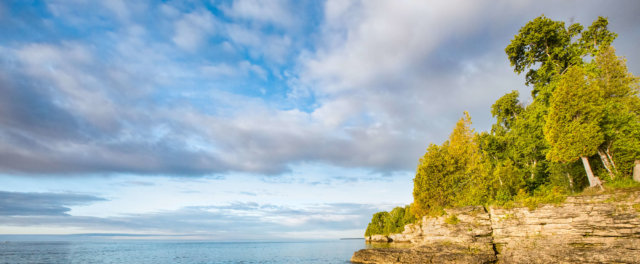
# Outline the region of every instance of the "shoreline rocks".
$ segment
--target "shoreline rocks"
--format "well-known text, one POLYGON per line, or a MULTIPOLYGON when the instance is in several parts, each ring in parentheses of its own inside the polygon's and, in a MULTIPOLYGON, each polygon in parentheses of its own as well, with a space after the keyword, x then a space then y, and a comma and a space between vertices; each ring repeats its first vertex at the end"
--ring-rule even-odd
POLYGON ((354 254, 351 260, 356 263, 600 263, 640 263, 640 191, 619 191, 612 193, 589 196, 578 196, 568 197, 564 203, 557 205, 542 205, 533 211, 528 208, 506 208, 474 206, 446 210, 446 214, 440 217, 424 218, 420 223, 407 225, 403 233, 386 236, 372 236, 367 242, 383 242, 384 246, 360 250, 354 254))

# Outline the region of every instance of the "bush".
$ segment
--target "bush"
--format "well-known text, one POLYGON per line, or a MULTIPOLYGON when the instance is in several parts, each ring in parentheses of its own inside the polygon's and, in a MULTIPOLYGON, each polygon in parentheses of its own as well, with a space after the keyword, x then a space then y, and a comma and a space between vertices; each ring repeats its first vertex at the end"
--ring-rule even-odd
POLYGON ((400 233, 404 231, 404 225, 414 223, 416 219, 411 210, 411 206, 406 206, 404 207, 397 207, 389 212, 384 211, 375 213, 372 218, 371 222, 369 223, 365 232, 365 237, 376 235, 388 235, 394 233, 400 233))
POLYGON ((616 189, 621 188, 635 188, 640 187, 640 182, 637 182, 630 178, 626 177, 619 177, 613 180, 612 180, 605 183, 605 187, 616 189))

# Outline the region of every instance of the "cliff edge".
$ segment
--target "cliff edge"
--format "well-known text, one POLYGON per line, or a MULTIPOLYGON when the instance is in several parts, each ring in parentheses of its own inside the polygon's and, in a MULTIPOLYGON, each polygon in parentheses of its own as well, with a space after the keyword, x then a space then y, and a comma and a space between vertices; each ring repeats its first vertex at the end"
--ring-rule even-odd
POLYGON ((526 207, 508 208, 474 206, 447 210, 443 216, 424 218, 418 223, 405 226, 405 231, 401 234, 368 237, 366 241, 371 242, 372 247, 355 252, 351 261, 357 263, 640 263, 640 190, 619 190, 611 193, 568 197, 564 203, 556 205, 542 205, 532 210, 526 207))

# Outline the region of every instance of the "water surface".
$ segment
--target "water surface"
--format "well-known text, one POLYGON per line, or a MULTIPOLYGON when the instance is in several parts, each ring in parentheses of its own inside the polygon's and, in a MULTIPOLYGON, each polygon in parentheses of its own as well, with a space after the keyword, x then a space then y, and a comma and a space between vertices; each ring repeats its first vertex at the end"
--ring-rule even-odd
POLYGON ((365 247, 364 240, 334 240, 336 241, 306 242, 143 242, 130 242, 126 241, 106 242, 0 242, 0 263, 9 263, 13 264, 30 263, 131 263, 167 264, 172 263, 180 264, 211 263, 347 263, 354 252, 365 247))

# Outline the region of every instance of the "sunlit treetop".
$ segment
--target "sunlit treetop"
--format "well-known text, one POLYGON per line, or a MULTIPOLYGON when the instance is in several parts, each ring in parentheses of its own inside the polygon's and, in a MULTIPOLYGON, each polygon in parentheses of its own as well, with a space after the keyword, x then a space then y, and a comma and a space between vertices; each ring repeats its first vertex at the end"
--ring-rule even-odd
MULTIPOLYGON (((570 66, 583 64, 583 58, 587 56, 594 56, 605 47, 608 47, 618 35, 609 31, 607 18, 600 17, 583 33, 583 26, 577 23, 572 24, 566 27, 564 22, 551 20, 543 15, 527 23, 514 37, 505 50, 515 72, 519 74, 526 71, 526 85, 533 85, 532 94, 534 98, 542 93, 543 88, 551 82, 553 77, 563 73, 570 66)), ((553 91, 548 91, 547 96, 553 91)))

